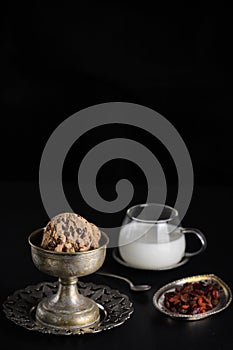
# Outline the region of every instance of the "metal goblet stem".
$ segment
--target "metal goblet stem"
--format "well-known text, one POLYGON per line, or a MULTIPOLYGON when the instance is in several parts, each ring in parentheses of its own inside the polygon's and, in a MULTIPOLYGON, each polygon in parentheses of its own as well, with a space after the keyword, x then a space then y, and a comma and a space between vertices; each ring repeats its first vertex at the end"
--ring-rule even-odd
POLYGON ((99 248, 85 252, 69 253, 58 253, 42 249, 40 245, 44 228, 33 232, 29 237, 29 241, 31 248, 32 259, 36 267, 40 270, 45 273, 59 278, 59 285, 57 293, 48 298, 45 298, 38 304, 36 312, 36 318, 39 323, 46 325, 51 325, 57 328, 83 328, 93 325, 99 321, 99 309, 97 304, 89 298, 82 296, 78 291, 77 285, 78 277, 90 274, 98 270, 102 265, 104 261, 106 253, 106 247, 108 243, 108 238, 106 234, 102 232, 102 234, 99 248))

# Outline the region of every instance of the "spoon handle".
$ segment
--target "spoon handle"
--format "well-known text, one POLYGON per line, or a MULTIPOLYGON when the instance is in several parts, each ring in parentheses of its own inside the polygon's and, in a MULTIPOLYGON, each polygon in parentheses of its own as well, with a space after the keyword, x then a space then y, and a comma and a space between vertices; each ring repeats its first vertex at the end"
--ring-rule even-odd
POLYGON ((132 285, 131 281, 130 281, 126 278, 125 277, 110 273, 99 271, 97 271, 96 274, 107 276, 120 279, 126 281, 130 286, 132 285))

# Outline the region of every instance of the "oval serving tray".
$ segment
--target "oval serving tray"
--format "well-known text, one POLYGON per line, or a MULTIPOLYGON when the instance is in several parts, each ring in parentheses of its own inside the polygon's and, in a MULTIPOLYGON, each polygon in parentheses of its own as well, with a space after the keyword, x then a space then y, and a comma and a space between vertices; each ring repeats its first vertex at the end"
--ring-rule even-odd
POLYGON ((153 299, 153 304, 157 310, 175 319, 186 320, 193 321, 202 319, 220 312, 228 307, 232 300, 232 294, 230 289, 227 284, 220 279, 220 278, 213 274, 205 274, 203 275, 199 275, 187 277, 171 282, 167 284, 161 288, 154 294, 153 299), (198 282, 200 281, 213 283, 217 287, 219 291, 220 299, 218 305, 211 310, 206 311, 205 313, 201 313, 193 315, 187 314, 181 314, 177 312, 172 312, 167 309, 164 305, 164 295, 165 293, 174 291, 176 287, 182 285, 187 282, 198 282))

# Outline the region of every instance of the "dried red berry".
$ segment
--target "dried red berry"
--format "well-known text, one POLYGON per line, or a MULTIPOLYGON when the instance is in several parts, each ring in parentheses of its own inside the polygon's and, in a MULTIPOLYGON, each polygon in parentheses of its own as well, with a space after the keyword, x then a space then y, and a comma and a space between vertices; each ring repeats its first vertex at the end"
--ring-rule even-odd
POLYGON ((217 289, 215 287, 212 291, 212 295, 214 299, 218 299, 219 297, 219 293, 217 289))
POLYGON ((200 313, 204 313, 209 310, 216 306, 219 302, 219 292, 218 288, 209 283, 203 281, 198 282, 193 282, 195 283, 188 282, 182 285, 177 286, 173 292, 169 292, 165 293, 164 297, 164 304, 167 309, 174 312, 185 314, 190 314, 194 315, 200 313))

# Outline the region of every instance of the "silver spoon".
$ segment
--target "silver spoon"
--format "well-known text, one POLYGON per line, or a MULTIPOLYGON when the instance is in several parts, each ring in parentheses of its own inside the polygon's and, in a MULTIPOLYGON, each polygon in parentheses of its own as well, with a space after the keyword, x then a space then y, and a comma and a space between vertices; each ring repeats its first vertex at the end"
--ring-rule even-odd
POLYGON ((152 288, 151 287, 151 286, 146 284, 140 285, 134 285, 128 278, 114 274, 100 271, 99 271, 95 273, 97 274, 116 278, 126 281, 129 285, 131 290, 136 291, 146 291, 152 288))

